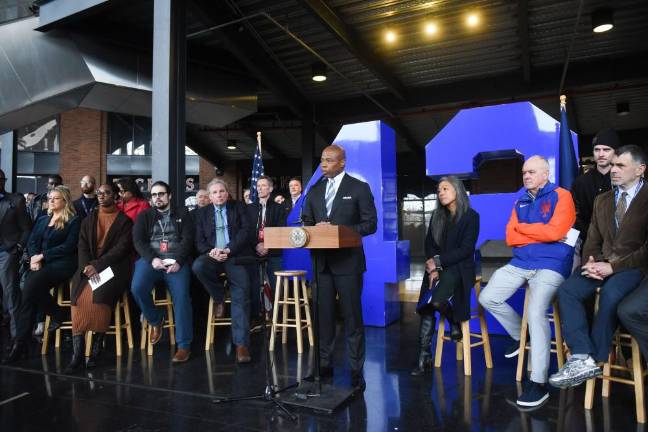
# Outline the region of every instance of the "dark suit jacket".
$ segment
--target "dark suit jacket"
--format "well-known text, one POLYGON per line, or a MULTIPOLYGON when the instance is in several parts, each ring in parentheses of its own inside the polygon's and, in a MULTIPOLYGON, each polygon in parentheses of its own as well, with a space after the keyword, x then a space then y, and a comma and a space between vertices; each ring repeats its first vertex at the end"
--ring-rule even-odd
POLYGON ((25 207, 25 200, 23 196, 19 194, 15 194, 6 192, 4 197, 0 202, 0 243, 6 251, 13 252, 17 244, 22 248, 26 247, 30 232, 31 226, 31 221, 25 207))
MULTIPOLYGON (((439 255, 443 270, 440 277, 443 278, 443 272, 455 272, 460 275, 462 283, 461 289, 455 290, 453 301, 456 322, 467 320, 470 314, 470 295, 475 282, 475 264, 474 259, 475 247, 479 234, 480 221, 478 212, 470 208, 456 223, 448 225, 444 245, 440 246, 435 242, 432 231, 432 217, 430 220, 425 241, 425 248, 426 260, 439 255)), ((423 279, 423 287, 429 287, 429 280, 426 272, 423 279)))
MULTIPOLYGON (((230 250, 230 257, 253 256, 254 254, 251 244, 253 231, 246 206, 240 202, 235 200, 231 200, 226 203, 227 220, 228 228, 229 242, 227 246, 230 250)), ((199 254, 205 254, 215 247, 216 235, 214 213, 214 205, 207 205, 209 206, 194 210, 195 214, 196 230, 196 248, 199 254)))
POLYGON ((28 245, 28 253, 29 257, 39 254, 44 254, 44 261, 43 266, 54 268, 63 272, 69 272, 71 276, 77 268, 77 248, 80 226, 80 220, 76 215, 67 222, 62 230, 52 229, 48 239, 43 249, 43 239, 48 227, 51 216, 45 215, 39 218, 36 222, 29 238, 28 245))
POLYGON ((97 198, 95 198, 95 202, 93 207, 88 209, 89 211, 90 212, 86 212, 86 210, 84 206, 83 207, 82 197, 72 202, 74 203, 73 204, 77 214, 82 220, 86 217, 98 206, 98 202, 97 198))
POLYGON ((80 231, 78 246, 78 268, 73 279, 71 297, 72 304, 76 306, 76 301, 89 279, 82 273, 85 266, 92 265, 99 273, 110 266, 115 276, 93 292, 93 303, 113 306, 122 294, 130 285, 131 253, 133 249, 132 238, 132 230, 133 224, 130 218, 119 211, 107 234, 101 253, 97 252, 97 235, 98 209, 95 209, 82 221, 80 231))
MULTIPOLYGON (((302 218, 304 225, 311 226, 323 221, 328 221, 334 225, 341 225, 350 227, 363 237, 375 233, 377 228, 377 217, 374 199, 368 184, 345 173, 342 179, 333 202, 330 216, 327 218, 324 198, 327 183, 325 179, 313 186, 306 197, 303 209, 302 218)), ((366 271, 366 264, 363 247, 361 246, 356 248, 349 248, 334 250, 313 250, 313 256, 316 261, 318 273, 327 269, 333 274, 341 275, 362 273, 366 271)))
MULTIPOLYGON (((286 222, 287 214, 283 206, 272 201, 268 200, 266 207, 266 214, 265 227, 282 227, 286 226, 286 222)), ((260 224, 261 210, 261 205, 258 203, 247 204, 248 216, 251 227, 252 240, 251 244, 254 249, 258 243, 258 233, 260 224)), ((269 251, 268 256, 280 256, 282 251, 279 249, 274 249, 269 251)))
POLYGON ((594 209, 585 244, 581 255, 584 263, 591 255, 598 261, 609 261, 614 271, 617 272, 628 269, 639 269, 645 273, 648 273, 648 210, 648 185, 644 184, 633 199, 624 216, 621 224, 617 230, 615 219, 615 213, 616 207, 615 203, 614 190, 606 192, 597 196, 594 202, 594 209))

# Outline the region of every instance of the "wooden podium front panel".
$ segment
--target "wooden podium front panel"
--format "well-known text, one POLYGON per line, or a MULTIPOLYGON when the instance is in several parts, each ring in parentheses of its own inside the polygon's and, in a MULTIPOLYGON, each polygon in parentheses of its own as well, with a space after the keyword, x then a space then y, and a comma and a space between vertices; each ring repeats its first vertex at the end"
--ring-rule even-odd
MULTIPOLYGON (((361 236, 351 229, 345 226, 325 225, 313 226, 301 227, 309 234, 309 242, 303 247, 307 249, 333 249, 353 247, 357 247, 362 244, 362 240, 361 236)), ((267 249, 285 249, 296 248, 292 244, 289 237, 292 230, 300 227, 266 227, 264 230, 264 244, 267 249)))

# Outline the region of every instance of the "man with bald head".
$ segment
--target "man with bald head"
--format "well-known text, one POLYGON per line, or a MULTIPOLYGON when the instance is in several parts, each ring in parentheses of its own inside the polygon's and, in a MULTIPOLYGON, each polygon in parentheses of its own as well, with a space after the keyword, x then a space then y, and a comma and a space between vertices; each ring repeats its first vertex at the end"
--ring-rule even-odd
POLYGON ((540 156, 532 156, 524 163, 522 173, 525 193, 516 201, 506 229, 506 243, 513 248, 513 259, 495 272, 479 297, 479 301, 499 322, 514 340, 504 356, 512 359, 518 354, 520 347, 521 319, 519 314, 505 302, 524 284, 528 284, 529 298, 527 310, 531 349, 530 354, 533 367, 529 384, 516 401, 520 407, 537 407, 550 397, 546 385, 548 375, 551 332, 546 313, 560 285, 570 273, 574 248, 563 241, 576 219, 575 206, 570 192, 557 186, 549 181, 550 168, 546 159, 540 156))
POLYGON ((90 175, 86 175, 81 179, 80 184, 82 195, 81 197, 73 202, 77 215, 82 219, 89 215, 97 206, 98 204, 97 196, 95 192, 96 184, 96 179, 90 175))
MULTIPOLYGON (((363 282, 363 273, 367 270, 363 248, 361 246, 356 248, 321 250, 312 250, 312 257, 317 269, 318 285, 318 311, 320 319, 320 355, 321 361, 320 374, 323 378, 332 376, 333 372, 332 366, 336 324, 335 313, 336 293, 339 297, 345 324, 345 332, 351 370, 351 384, 356 390, 364 391, 366 385, 362 373, 365 356, 365 342, 361 298, 363 282)), ((373 196, 368 184, 345 173, 345 152, 340 146, 330 145, 323 150, 320 164, 323 175, 321 181, 314 185, 305 200, 302 217, 305 225, 316 225, 329 224, 349 227, 362 236, 366 236, 375 233, 377 228, 377 216, 373 196)))

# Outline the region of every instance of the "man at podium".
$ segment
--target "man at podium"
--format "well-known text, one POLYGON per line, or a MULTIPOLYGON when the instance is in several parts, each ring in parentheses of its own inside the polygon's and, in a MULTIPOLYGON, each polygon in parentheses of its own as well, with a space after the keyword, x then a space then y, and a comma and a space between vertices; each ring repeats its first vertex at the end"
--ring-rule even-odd
MULTIPOLYGON (((362 373, 365 357, 365 341, 361 299, 363 283, 363 274, 366 270, 365 256, 362 245, 354 248, 323 250, 312 250, 312 255, 318 278, 318 311, 320 323, 320 376, 330 378, 333 374, 332 360, 336 326, 335 313, 336 292, 339 296, 345 325, 345 332, 350 361, 352 386, 360 390, 365 390, 365 382, 362 373)), ((323 149, 320 163, 323 177, 308 193, 303 209, 302 220, 306 226, 328 224, 349 227, 362 236, 366 236, 375 233, 377 228, 377 216, 373 196, 368 184, 345 173, 345 150, 341 147, 334 144, 323 149)))

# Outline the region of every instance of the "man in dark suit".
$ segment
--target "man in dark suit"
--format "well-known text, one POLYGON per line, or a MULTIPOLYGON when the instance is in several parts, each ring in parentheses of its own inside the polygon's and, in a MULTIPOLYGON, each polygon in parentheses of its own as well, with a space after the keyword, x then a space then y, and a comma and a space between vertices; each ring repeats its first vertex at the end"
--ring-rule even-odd
POLYGON ((253 256, 251 241, 251 224, 245 204, 234 200, 230 200, 227 185, 223 180, 214 179, 207 185, 212 205, 194 210, 196 230, 196 248, 199 255, 194 262, 192 270, 216 303, 215 314, 218 318, 224 315, 224 285, 219 276, 225 271, 231 295, 232 339, 236 347, 236 358, 238 363, 249 363, 251 359, 249 351, 249 317, 250 285, 249 278, 244 266, 237 262, 237 258, 253 256))
MULTIPOLYGON (((352 386, 364 391, 365 383, 362 373, 365 355, 365 344, 361 297, 363 282, 363 274, 366 270, 366 265, 363 247, 333 250, 314 250, 312 257, 317 270, 318 290, 318 310, 320 319, 320 352, 321 364, 320 373, 322 377, 332 376, 332 358, 335 335, 335 306, 336 292, 339 296, 345 323, 345 331, 352 375, 352 386)), ((377 228, 377 216, 373 196, 368 184, 345 173, 345 151, 337 145, 330 145, 323 150, 320 163, 324 178, 314 186, 306 197, 302 218, 305 225, 318 225, 327 224, 348 226, 362 236, 366 236, 375 233, 377 228)))
MULTIPOLYGON (((276 280, 274 273, 282 269, 282 251, 279 249, 269 250, 264 247, 264 227, 281 227, 286 225, 286 213, 283 207, 270 199, 274 184, 273 180, 267 176, 260 176, 257 181, 257 186, 258 202, 247 205, 248 213, 253 232, 252 243, 257 257, 267 257, 266 266, 266 271, 272 289, 274 289, 276 280)), ((252 320, 258 320, 261 311, 260 304, 259 290, 260 286, 258 265, 253 265, 248 268, 251 283, 250 296, 251 305, 250 308, 252 320)))
POLYGON ((19 194, 8 193, 5 189, 6 176, 4 172, 0 169, 0 284, 2 288, 2 310, 9 315, 11 336, 15 337, 16 328, 14 315, 18 292, 18 264, 23 250, 26 246, 31 227, 30 219, 26 211, 24 197, 19 194))

